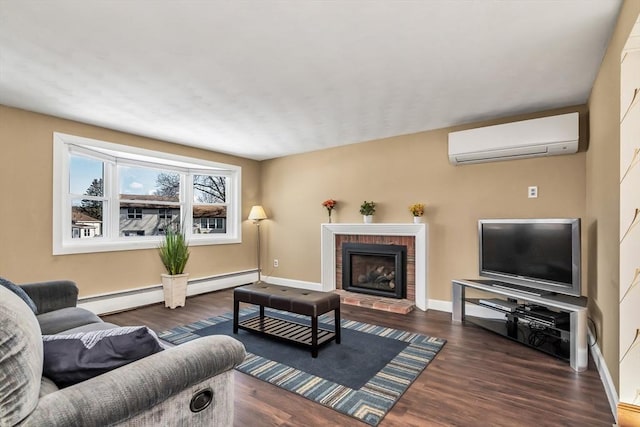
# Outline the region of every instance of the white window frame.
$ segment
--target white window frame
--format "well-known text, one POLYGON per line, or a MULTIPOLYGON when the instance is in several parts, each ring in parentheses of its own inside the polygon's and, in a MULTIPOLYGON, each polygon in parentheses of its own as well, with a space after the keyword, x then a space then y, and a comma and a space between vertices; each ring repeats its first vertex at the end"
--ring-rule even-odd
POLYGON ((182 174, 180 202, 182 209, 181 215, 186 236, 191 246, 240 243, 242 239, 241 202, 241 166, 232 165, 118 144, 55 132, 53 138, 53 255, 146 249, 157 248, 164 236, 155 236, 123 237, 119 236, 119 204, 117 163, 118 159, 129 165, 152 166, 160 169, 176 171, 182 174), (72 239, 71 202, 72 197, 69 193, 69 178, 70 156, 71 152, 86 152, 105 162, 104 180, 103 229, 103 237, 81 239, 72 239), (227 233, 198 234, 192 233, 193 227, 192 207, 193 203, 193 183, 192 176, 198 174, 221 175, 229 177, 227 192, 227 233))

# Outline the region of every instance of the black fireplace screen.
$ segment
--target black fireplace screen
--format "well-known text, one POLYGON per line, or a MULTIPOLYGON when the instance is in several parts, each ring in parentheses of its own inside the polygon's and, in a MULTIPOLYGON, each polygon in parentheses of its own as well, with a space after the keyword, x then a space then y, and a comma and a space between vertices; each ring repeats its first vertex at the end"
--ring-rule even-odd
POLYGON ((342 248, 343 279, 342 288, 348 291, 384 296, 402 299, 406 297, 406 246, 354 243, 343 243, 342 248))

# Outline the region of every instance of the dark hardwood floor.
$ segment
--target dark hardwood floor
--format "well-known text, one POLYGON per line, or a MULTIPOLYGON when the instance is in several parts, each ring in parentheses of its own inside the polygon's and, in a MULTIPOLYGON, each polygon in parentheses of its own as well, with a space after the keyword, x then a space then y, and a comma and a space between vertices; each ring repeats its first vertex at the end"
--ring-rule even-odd
MULTIPOLYGON (((449 313, 431 310, 425 313, 418 310, 402 315, 343 305, 341 314, 345 318, 440 337, 448 341, 443 349, 384 418, 380 426, 609 426, 615 423, 601 381, 592 361, 587 372, 575 373, 567 363, 472 325, 452 325, 449 313)), ((364 426, 361 422, 279 388, 235 371, 235 426, 364 426)), ((146 325, 158 331, 232 311, 232 289, 187 298, 186 307, 170 310, 159 304, 102 317, 106 321, 121 325, 146 325)))

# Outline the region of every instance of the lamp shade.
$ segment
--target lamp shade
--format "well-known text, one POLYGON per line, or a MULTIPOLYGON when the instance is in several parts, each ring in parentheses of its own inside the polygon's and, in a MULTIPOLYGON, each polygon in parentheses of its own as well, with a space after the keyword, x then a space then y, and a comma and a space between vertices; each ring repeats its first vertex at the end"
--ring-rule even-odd
POLYGON ((249 220, 259 221, 267 218, 267 216, 262 206, 258 205, 252 206, 252 207, 248 217, 249 220))

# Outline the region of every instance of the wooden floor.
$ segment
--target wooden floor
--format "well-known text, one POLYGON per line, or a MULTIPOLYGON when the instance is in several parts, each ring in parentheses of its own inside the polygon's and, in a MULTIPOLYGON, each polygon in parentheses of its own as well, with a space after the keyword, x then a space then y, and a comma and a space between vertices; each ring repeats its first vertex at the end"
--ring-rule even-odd
MULTIPOLYGON (((610 426, 614 420, 599 376, 591 361, 587 372, 575 373, 567 363, 472 325, 452 325, 449 312, 415 310, 406 315, 377 311, 365 308, 343 305, 341 309, 343 318, 421 333, 446 339, 447 344, 381 422, 380 426, 610 426)), ((279 388, 235 371, 235 426, 364 426, 361 422, 279 388)), ((225 290, 187 298, 186 307, 170 310, 159 304, 103 317, 107 321, 120 325, 146 325, 158 331, 232 311, 232 290, 225 290)))

